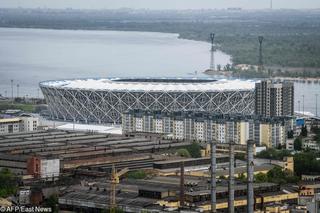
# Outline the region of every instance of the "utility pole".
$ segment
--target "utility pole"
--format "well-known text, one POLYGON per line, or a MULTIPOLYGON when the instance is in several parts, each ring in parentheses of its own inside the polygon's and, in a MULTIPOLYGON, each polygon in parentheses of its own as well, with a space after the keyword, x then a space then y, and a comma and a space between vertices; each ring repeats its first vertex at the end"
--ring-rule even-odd
POLYGON ((273 7, 273 0, 270 0, 270 8, 272 11, 273 7))
POLYGON ((211 33, 210 35, 211 43, 211 57, 210 66, 210 70, 215 70, 215 64, 214 53, 215 49, 214 44, 215 33, 211 33))
POLYGON ((304 95, 302 95, 303 101, 303 116, 305 114, 304 103, 304 95))
POLYGON ((216 140, 214 139, 210 141, 210 148, 211 166, 211 213, 216 213, 216 140))
POLYGON ((264 38, 263 36, 259 36, 258 38, 259 44, 259 70, 261 71, 263 68, 263 64, 262 49, 262 43, 264 39, 264 38))
POLYGON ((18 83, 17 85, 17 97, 19 97, 19 89, 20 85, 18 83))
POLYGON ((14 101, 13 98, 13 80, 11 80, 11 96, 12 106, 14 101))
POLYGON ((300 100, 298 100, 298 110, 300 114, 300 100))
POLYGON ((318 94, 315 94, 316 98, 316 118, 318 115, 318 94))

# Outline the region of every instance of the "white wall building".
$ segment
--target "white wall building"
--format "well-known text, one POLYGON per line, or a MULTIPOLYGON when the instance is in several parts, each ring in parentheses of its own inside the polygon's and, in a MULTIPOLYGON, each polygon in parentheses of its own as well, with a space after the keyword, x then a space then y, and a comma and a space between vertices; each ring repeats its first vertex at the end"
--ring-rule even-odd
POLYGON ((0 119, 0 134, 5 134, 23 132, 28 132, 37 130, 39 125, 39 119, 35 117, 33 117, 29 115, 24 114, 19 117, 11 118, 0 119))
POLYGON ((58 159, 41 159, 40 172, 40 177, 43 178, 50 178, 59 177, 60 173, 60 160, 58 159))

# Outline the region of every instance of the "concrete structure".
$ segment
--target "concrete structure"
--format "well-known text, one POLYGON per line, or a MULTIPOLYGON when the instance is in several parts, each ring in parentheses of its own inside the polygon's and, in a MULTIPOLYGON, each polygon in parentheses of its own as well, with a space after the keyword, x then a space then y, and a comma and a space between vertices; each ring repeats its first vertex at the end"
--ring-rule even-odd
POLYGON ((15 133, 20 132, 22 123, 21 119, 17 118, 9 118, 7 119, 0 119, 0 134, 2 134, 15 133))
POLYGON ((75 80, 53 81, 44 82, 40 83, 41 89, 48 104, 49 110, 53 119, 67 120, 71 121, 89 123, 121 123, 121 114, 127 110, 134 109, 159 110, 163 112, 182 111, 191 111, 198 110, 219 113, 230 113, 253 114, 254 110, 254 81, 230 80, 198 79, 170 79, 166 78, 150 79, 113 78, 111 79, 91 79, 75 80))
POLYGON ((254 165, 253 148, 254 142, 251 140, 249 140, 247 144, 247 212, 249 213, 253 213, 254 211, 254 188, 253 184, 254 180, 254 165))
POLYGON ((132 110, 123 114, 122 128, 124 133, 133 132, 147 132, 167 134, 174 139, 183 140, 208 141, 212 139, 216 139, 218 143, 226 143, 229 141, 233 141, 237 144, 241 144, 245 145, 247 140, 254 140, 256 145, 271 147, 275 147, 286 144, 287 133, 290 129, 291 117, 273 117, 275 118, 247 115, 217 114, 201 112, 183 112, 165 113, 158 111, 153 112, 140 110, 132 110))
POLYGON ((37 130, 39 123, 39 119, 30 115, 24 114, 19 117, 9 118, 4 119, 0 119, 0 135, 3 134, 15 133, 24 132, 28 132, 37 130))
POLYGON ((255 114, 265 116, 293 116, 294 112, 294 86, 292 82, 273 82, 270 80, 266 80, 256 84, 255 89, 255 114))
POLYGON ((216 140, 211 140, 210 143, 210 149, 211 167, 210 182, 211 202, 211 211, 212 213, 216 213, 216 203, 217 205, 216 196, 216 159, 216 140))
POLYGON ((228 201, 228 211, 229 213, 233 213, 235 212, 234 205, 234 199, 235 201, 234 192, 234 183, 235 185, 234 176, 234 166, 235 162, 234 149, 234 143, 233 141, 229 141, 229 175, 228 180, 229 178, 228 185, 228 190, 229 194, 228 201))
POLYGON ((37 178, 46 179, 50 179, 50 180, 58 178, 60 174, 60 159, 56 158, 49 159, 45 159, 38 157, 31 157, 27 162, 27 171, 28 175, 32 175, 37 178))

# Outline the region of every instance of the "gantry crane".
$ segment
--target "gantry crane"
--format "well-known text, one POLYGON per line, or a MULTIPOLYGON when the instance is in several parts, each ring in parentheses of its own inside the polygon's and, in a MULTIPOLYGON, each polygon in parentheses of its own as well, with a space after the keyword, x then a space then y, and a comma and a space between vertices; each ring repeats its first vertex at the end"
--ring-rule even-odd
POLYGON ((117 172, 114 164, 112 165, 111 182, 111 187, 110 204, 110 213, 115 213, 116 211, 116 206, 117 208, 116 201, 116 185, 119 184, 119 179, 122 175, 126 174, 129 170, 128 168, 125 168, 117 172))

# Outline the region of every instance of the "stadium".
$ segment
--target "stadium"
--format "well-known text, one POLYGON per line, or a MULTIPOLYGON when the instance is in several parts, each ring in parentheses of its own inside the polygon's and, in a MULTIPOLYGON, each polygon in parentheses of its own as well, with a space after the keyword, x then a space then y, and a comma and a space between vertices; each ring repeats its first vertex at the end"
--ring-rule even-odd
POLYGON ((160 78, 156 79, 152 78, 107 78, 103 79, 83 79, 52 81, 41 82, 40 87, 47 102, 52 119, 85 123, 121 123, 121 113, 131 109, 159 110, 167 112, 174 111, 202 111, 220 113, 230 113, 253 114, 254 110, 254 82, 252 81, 203 79, 195 78, 191 79, 185 78, 160 78))

